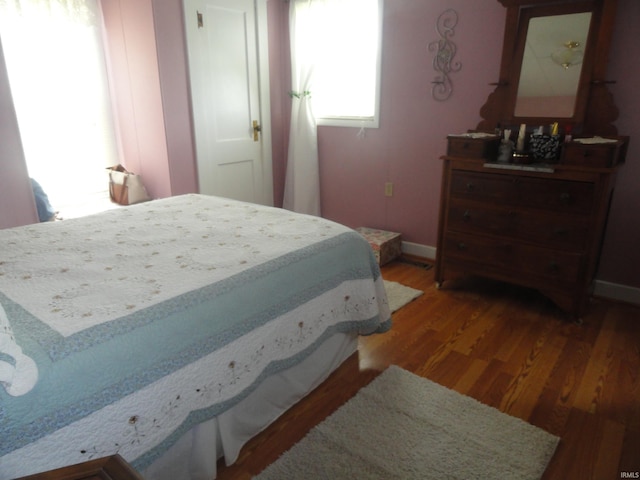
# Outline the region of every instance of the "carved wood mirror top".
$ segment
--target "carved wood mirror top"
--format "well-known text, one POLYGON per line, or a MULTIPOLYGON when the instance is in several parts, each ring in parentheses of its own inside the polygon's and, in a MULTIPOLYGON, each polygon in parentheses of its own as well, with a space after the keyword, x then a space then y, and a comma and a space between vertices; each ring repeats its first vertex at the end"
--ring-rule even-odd
POLYGON ((617 117, 618 111, 607 88, 606 65, 615 14, 616 0, 499 0, 507 9, 501 67, 496 88, 480 111, 483 120, 478 126, 479 130, 491 131, 496 128, 522 124, 541 125, 557 122, 563 127, 570 123, 575 131, 587 134, 614 135, 618 132, 612 123, 617 117))

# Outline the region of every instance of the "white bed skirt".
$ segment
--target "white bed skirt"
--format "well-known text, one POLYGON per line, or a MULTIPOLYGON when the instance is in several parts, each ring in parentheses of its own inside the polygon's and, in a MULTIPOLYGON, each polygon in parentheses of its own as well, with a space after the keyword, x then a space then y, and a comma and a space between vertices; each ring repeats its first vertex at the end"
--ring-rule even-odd
POLYGON ((147 468, 142 474, 146 480, 211 480, 216 478, 216 460, 224 456, 226 465, 232 465, 237 459, 242 446, 250 439, 263 430, 287 410, 319 385, 339 366, 357 350, 357 333, 339 333, 330 338, 299 364, 268 378, 251 394, 232 408, 215 418, 198 425, 185 435, 160 458, 147 468))

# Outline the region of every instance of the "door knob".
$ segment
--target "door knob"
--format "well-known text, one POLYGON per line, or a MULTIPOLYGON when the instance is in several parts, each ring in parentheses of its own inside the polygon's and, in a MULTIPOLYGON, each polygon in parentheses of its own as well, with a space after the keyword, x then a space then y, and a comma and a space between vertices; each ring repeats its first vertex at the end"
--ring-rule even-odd
POLYGON ((259 140, 259 134, 261 131, 261 127, 258 122, 257 120, 253 120, 253 138, 254 142, 260 141, 259 140))

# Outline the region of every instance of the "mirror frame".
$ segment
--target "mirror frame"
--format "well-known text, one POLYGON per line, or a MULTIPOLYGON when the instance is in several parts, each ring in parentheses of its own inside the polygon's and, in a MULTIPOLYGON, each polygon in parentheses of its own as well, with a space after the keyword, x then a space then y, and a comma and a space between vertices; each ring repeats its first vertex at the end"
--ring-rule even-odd
POLYGON ((618 118, 618 110, 607 87, 606 70, 616 8, 617 0, 497 0, 507 8, 501 64, 498 83, 479 113, 483 119, 477 126, 478 130, 492 132, 497 128, 505 128, 525 124, 535 126, 558 122, 562 130, 570 123, 576 134, 595 135, 617 135, 617 129, 611 124, 618 118), (559 15, 578 11, 592 11, 592 17, 575 104, 574 115, 567 118, 545 117, 516 117, 514 112, 529 19, 533 16, 559 15))
MULTIPOLYGON (((594 38, 595 32, 593 18, 594 6, 592 1, 553 5, 552 7, 542 6, 521 9, 518 28, 520 33, 518 39, 511 71, 512 75, 510 83, 509 102, 507 111, 514 112, 514 119, 519 123, 532 124, 536 122, 547 125, 555 121, 552 115, 530 117, 516 114, 523 68, 524 64, 524 53, 526 49, 526 44, 530 34, 531 20, 578 13, 590 13, 589 26, 583 46, 584 56, 580 64, 572 68, 579 68, 580 74, 575 88, 573 112, 570 118, 573 123, 580 123, 584 116, 589 83, 588 77, 593 60, 592 49, 598 38, 594 38)), ((558 70, 563 70, 558 65, 558 70)), ((573 38, 565 38, 570 41, 573 38)))

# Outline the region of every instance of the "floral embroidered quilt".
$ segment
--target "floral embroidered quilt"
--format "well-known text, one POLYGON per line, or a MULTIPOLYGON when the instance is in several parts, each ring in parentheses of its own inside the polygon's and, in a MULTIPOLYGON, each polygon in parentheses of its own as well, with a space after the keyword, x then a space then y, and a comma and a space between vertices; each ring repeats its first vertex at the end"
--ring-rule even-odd
POLYGON ((0 230, 0 479, 13 478, 120 452, 135 468, 144 469, 193 426, 224 411, 246 396, 267 376, 294 365, 335 332, 354 331, 365 335, 390 329, 390 314, 379 269, 368 243, 355 231, 333 222, 274 208, 209 196, 191 194, 120 208, 88 217, 0 230))

